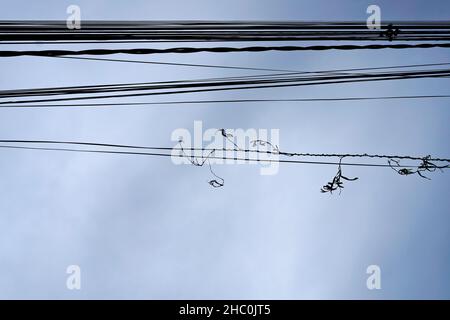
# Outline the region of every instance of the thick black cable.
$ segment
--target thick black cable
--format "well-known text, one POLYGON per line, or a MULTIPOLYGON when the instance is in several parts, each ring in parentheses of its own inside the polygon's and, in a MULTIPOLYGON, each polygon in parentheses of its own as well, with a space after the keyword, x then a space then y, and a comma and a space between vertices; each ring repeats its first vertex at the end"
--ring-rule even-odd
POLYGON ((302 46, 263 46, 241 47, 183 47, 160 49, 150 48, 128 49, 99 49, 77 50, 45 50, 35 51, 31 50, 19 51, 0 51, 0 57, 38 56, 49 57, 71 55, 101 55, 122 54, 143 55, 173 53, 197 53, 201 52, 218 53, 243 52, 256 52, 279 51, 287 52, 296 51, 305 51, 344 50, 359 50, 398 49, 427 48, 450 48, 450 43, 420 43, 418 44, 385 44, 379 45, 375 44, 365 45, 324 45, 302 46))

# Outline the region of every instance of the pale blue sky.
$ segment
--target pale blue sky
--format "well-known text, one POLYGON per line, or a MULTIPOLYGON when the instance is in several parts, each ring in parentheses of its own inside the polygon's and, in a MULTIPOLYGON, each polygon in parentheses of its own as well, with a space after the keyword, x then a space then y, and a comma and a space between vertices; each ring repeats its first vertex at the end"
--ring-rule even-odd
MULTIPOLYGON (((341 195, 321 194, 318 189, 336 173, 335 167, 282 165, 277 176, 261 176, 256 166, 219 166, 216 170, 226 181, 225 188, 213 189, 205 182, 210 177, 206 168, 173 165, 169 159, 103 155, 0 150, 0 298, 58 298, 229 299, 450 298, 450 230, 448 173, 433 175, 431 181, 413 177, 399 177, 390 169, 344 168, 344 174, 361 177, 357 182, 349 183, 341 195), (372 264, 380 265, 382 273, 382 290, 369 292, 366 287, 366 267, 372 264), (82 290, 66 290, 66 266, 79 264, 82 271, 82 290)), ((194 120, 202 120, 205 128, 280 128, 280 149, 310 152, 345 152, 449 156, 449 100, 430 100, 232 105, 228 104, 138 107, 134 108, 35 110, 0 110, 0 139, 27 139, 78 140, 147 145, 172 145, 170 134, 177 128, 193 129, 194 120)), ((368 4, 380 4, 383 19, 404 20, 449 20, 449 1, 173 1, 1 1, 0 19, 65 19, 67 5, 79 4, 83 19, 158 20, 191 20, 365 20, 368 4)), ((29 57, 0 59, 0 89, 216 77, 240 75, 242 71, 108 63, 29 57)), ((156 61, 223 64, 303 70, 315 70, 445 62, 450 62, 449 49, 415 49, 409 50, 294 52, 164 55, 138 58, 156 61)), ((449 79, 410 80, 241 92, 191 94, 192 99, 247 98, 284 98, 426 94, 449 94, 449 79)))

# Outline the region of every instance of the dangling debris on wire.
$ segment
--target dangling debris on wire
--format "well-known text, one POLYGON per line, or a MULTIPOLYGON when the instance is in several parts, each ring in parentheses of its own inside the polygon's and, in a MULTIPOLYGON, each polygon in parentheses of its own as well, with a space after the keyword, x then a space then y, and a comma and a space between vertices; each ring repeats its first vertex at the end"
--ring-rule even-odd
MULTIPOLYGON (((219 188, 224 186, 224 179, 218 176, 213 170, 210 161, 210 157, 214 155, 215 151, 215 149, 211 150, 205 158, 203 155, 203 149, 202 152, 201 161, 199 161, 197 157, 196 157, 191 154, 188 156, 185 152, 183 146, 183 140, 179 138, 178 142, 180 147, 180 155, 188 159, 191 164, 195 166, 203 167, 206 162, 208 163, 209 169, 211 173, 216 179, 212 179, 208 181, 208 184, 215 188, 219 188)), ((192 148, 191 151, 193 151, 192 148)))
MULTIPOLYGON (((179 146, 171 147, 143 146, 89 142, 42 140, 22 140, 0 139, 0 149, 9 149, 38 150, 92 153, 171 157, 176 155, 169 153, 157 153, 153 150, 180 151, 179 157, 187 158, 189 163, 195 166, 204 166, 206 161, 214 178, 207 182, 213 187, 224 187, 224 179, 220 177, 212 170, 211 159, 215 159, 254 162, 269 162, 324 165, 338 165, 338 171, 335 177, 320 190, 325 193, 343 189, 343 180, 353 181, 358 178, 349 178, 342 175, 342 166, 349 166, 390 168, 400 175, 406 176, 416 174, 425 179, 430 179, 425 173, 432 173, 438 170, 442 172, 450 167, 450 159, 427 156, 422 157, 403 155, 370 154, 366 153, 355 154, 317 153, 304 153, 284 152, 279 150, 278 146, 263 140, 255 140, 250 142, 253 148, 248 149, 238 148, 184 148, 182 139, 178 140, 179 146), (339 162, 323 161, 290 160, 284 159, 270 160, 260 159, 253 157, 219 157, 214 153, 218 151, 229 151, 260 154, 265 153, 289 157, 339 158, 339 162), (387 164, 373 163, 366 163, 342 162, 344 158, 387 159, 387 164), (28 146, 26 144, 37 144, 89 146, 89 149, 28 146), (399 162, 405 160, 421 162, 415 165, 404 165, 399 162), (271 146, 274 150, 260 150, 258 146, 271 146), (202 151, 201 156, 192 155, 194 151, 202 151), (94 147, 109 148, 109 150, 99 149, 91 149, 94 147), (137 149, 150 151, 152 152, 136 152, 137 149), (124 152, 123 148, 134 150, 124 152), (190 150, 191 154, 187 154, 184 150, 190 150)), ((224 129, 220 129, 222 136, 231 140, 231 135, 224 129)))
POLYGON ((215 188, 219 188, 224 186, 224 179, 218 176, 213 170, 209 158, 208 161, 209 169, 212 175, 213 175, 218 179, 213 179, 207 182, 211 185, 211 186, 215 188))
MULTIPOLYGON (((252 140, 250 142, 254 148, 257 148, 258 146, 262 146, 264 147, 268 145, 269 146, 272 148, 272 151, 269 153, 280 154, 280 151, 278 145, 274 145, 271 143, 267 141, 261 140, 252 140)), ((258 148, 257 150, 259 150, 258 148)))
POLYGON ((325 193, 329 192, 330 194, 334 193, 332 192, 339 189, 339 195, 344 187, 343 184, 344 183, 340 180, 343 179, 349 181, 354 181, 358 179, 358 177, 353 178, 349 178, 345 176, 342 175, 342 170, 341 166, 342 160, 345 157, 340 157, 337 174, 335 176, 332 181, 329 182, 321 188, 321 193, 325 193))

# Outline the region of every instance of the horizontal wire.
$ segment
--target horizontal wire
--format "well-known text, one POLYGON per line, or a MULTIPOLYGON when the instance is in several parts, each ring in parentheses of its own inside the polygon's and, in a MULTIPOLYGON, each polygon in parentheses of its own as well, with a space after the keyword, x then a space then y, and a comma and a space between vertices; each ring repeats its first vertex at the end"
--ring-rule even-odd
POLYGON ((54 56, 75 55, 93 55, 128 54, 141 55, 173 53, 197 53, 202 52, 219 53, 242 52, 256 52, 279 51, 287 52, 298 51, 306 51, 310 50, 314 51, 335 50, 361 50, 368 49, 372 50, 383 49, 401 49, 424 48, 450 48, 450 43, 421 43, 417 44, 385 44, 379 45, 375 44, 365 45, 323 45, 301 46, 263 46, 241 47, 181 47, 160 49, 150 48, 128 49, 99 49, 77 50, 35 50, 15 51, 0 50, 0 57, 40 56, 46 56, 50 57, 54 56))
MULTIPOLYGON (((181 151, 185 150, 194 151, 206 151, 211 152, 226 151, 252 153, 250 152, 285 156, 312 157, 331 157, 362 158, 397 159, 418 160, 422 160, 426 157, 418 157, 399 155, 387 155, 369 154, 365 153, 361 154, 355 154, 345 153, 341 154, 333 153, 302 153, 264 150, 255 149, 225 148, 210 148, 178 147, 166 147, 142 146, 119 144, 117 144, 71 141, 43 140, 24 140, 0 139, 0 143, 10 143, 33 144, 45 144, 91 146, 100 147, 125 148, 131 149, 154 150, 174 150, 181 151)), ((432 157, 426 159, 430 161, 450 162, 450 159, 440 158, 430 158, 432 157)))
MULTIPOLYGON (((146 82, 127 84, 122 83, 116 84, 82 86, 62 87, 48 88, 5 90, 0 91, 1 94, 9 93, 30 92, 41 92, 45 90, 81 89, 99 87, 103 88, 110 87, 116 87, 128 85, 164 84, 185 83, 201 82, 226 80, 245 79, 255 79, 262 78, 269 79, 267 78, 277 79, 276 76, 291 76, 305 74, 319 75, 323 74, 328 75, 342 75, 363 76, 368 76, 381 75, 376 73, 369 74, 365 73, 348 73, 348 71, 358 71, 381 70, 387 69, 410 68, 436 66, 450 65, 447 61, 442 63, 416 64, 388 66, 357 68, 352 68, 328 70, 308 71, 290 71, 286 73, 253 75, 247 76, 239 76, 215 78, 200 79, 196 79, 156 82, 146 82)), ((88 59, 103 60, 110 61, 115 59, 101 59, 91 58, 69 57, 55 57, 58 58, 81 59, 88 59)), ((136 60, 118 60, 121 61, 133 62, 136 60)), ((436 70, 424 70, 421 72, 431 72, 436 70)), ((304 78, 299 80, 307 80, 311 78, 304 78)), ((386 73, 383 75, 391 75, 386 73)), ((401 75, 403 73, 396 73, 401 75)))
MULTIPOLYGON (((347 166, 370 167, 375 167, 392 168, 392 165, 361 163, 344 163, 336 162, 314 161, 291 160, 277 159, 279 160, 267 159, 262 159, 234 157, 226 157, 208 156, 207 159, 213 159, 228 160, 254 162, 277 163, 307 164, 320 165, 338 165, 347 166)), ((184 158, 192 158, 192 156, 184 155, 183 154, 175 155, 163 153, 136 152, 118 151, 96 150, 81 149, 59 148, 23 147, 25 146, 0 146, 0 148, 9 149, 35 150, 52 151, 78 152, 83 153, 117 154, 124 155, 132 155, 155 156, 167 157, 184 158)), ((402 168, 416 168, 417 166, 402 166, 402 168)))
MULTIPOLYGON (((343 79, 364 78, 387 77, 394 77, 398 76, 407 77, 419 75, 427 75, 444 74, 450 71, 449 69, 401 71, 392 73, 380 72, 378 73, 336 74, 336 71, 346 71, 355 69, 342 69, 334 71, 319 71, 292 73, 254 75, 248 76, 241 76, 214 78, 164 81, 145 82, 133 83, 123 83, 79 86, 39 88, 29 89, 17 89, 0 91, 0 95, 4 96, 8 94, 25 93, 44 93, 48 91, 55 91, 65 92, 65 90, 75 91, 80 89, 80 93, 88 89, 103 89, 107 90, 113 88, 119 89, 133 87, 149 89, 144 85, 175 85, 183 86, 186 84, 193 86, 204 83, 213 85, 250 84, 265 83, 270 83, 284 81, 301 81, 334 80, 343 79), (296 75, 307 74, 314 74, 308 77, 295 77, 296 75), (249 81, 231 82, 227 82, 227 80, 235 80, 237 79, 249 81)), ((157 88, 170 88, 167 86, 154 87, 157 88)))

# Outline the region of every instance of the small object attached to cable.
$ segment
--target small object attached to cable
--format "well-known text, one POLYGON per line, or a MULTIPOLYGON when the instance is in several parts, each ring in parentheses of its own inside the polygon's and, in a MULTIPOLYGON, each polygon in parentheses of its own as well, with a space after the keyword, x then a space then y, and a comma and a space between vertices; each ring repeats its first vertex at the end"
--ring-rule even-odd
POLYGON ((387 30, 381 32, 379 36, 388 38, 389 41, 391 41, 398 36, 399 33, 401 32, 399 28, 395 27, 395 29, 392 23, 387 26, 387 30))

